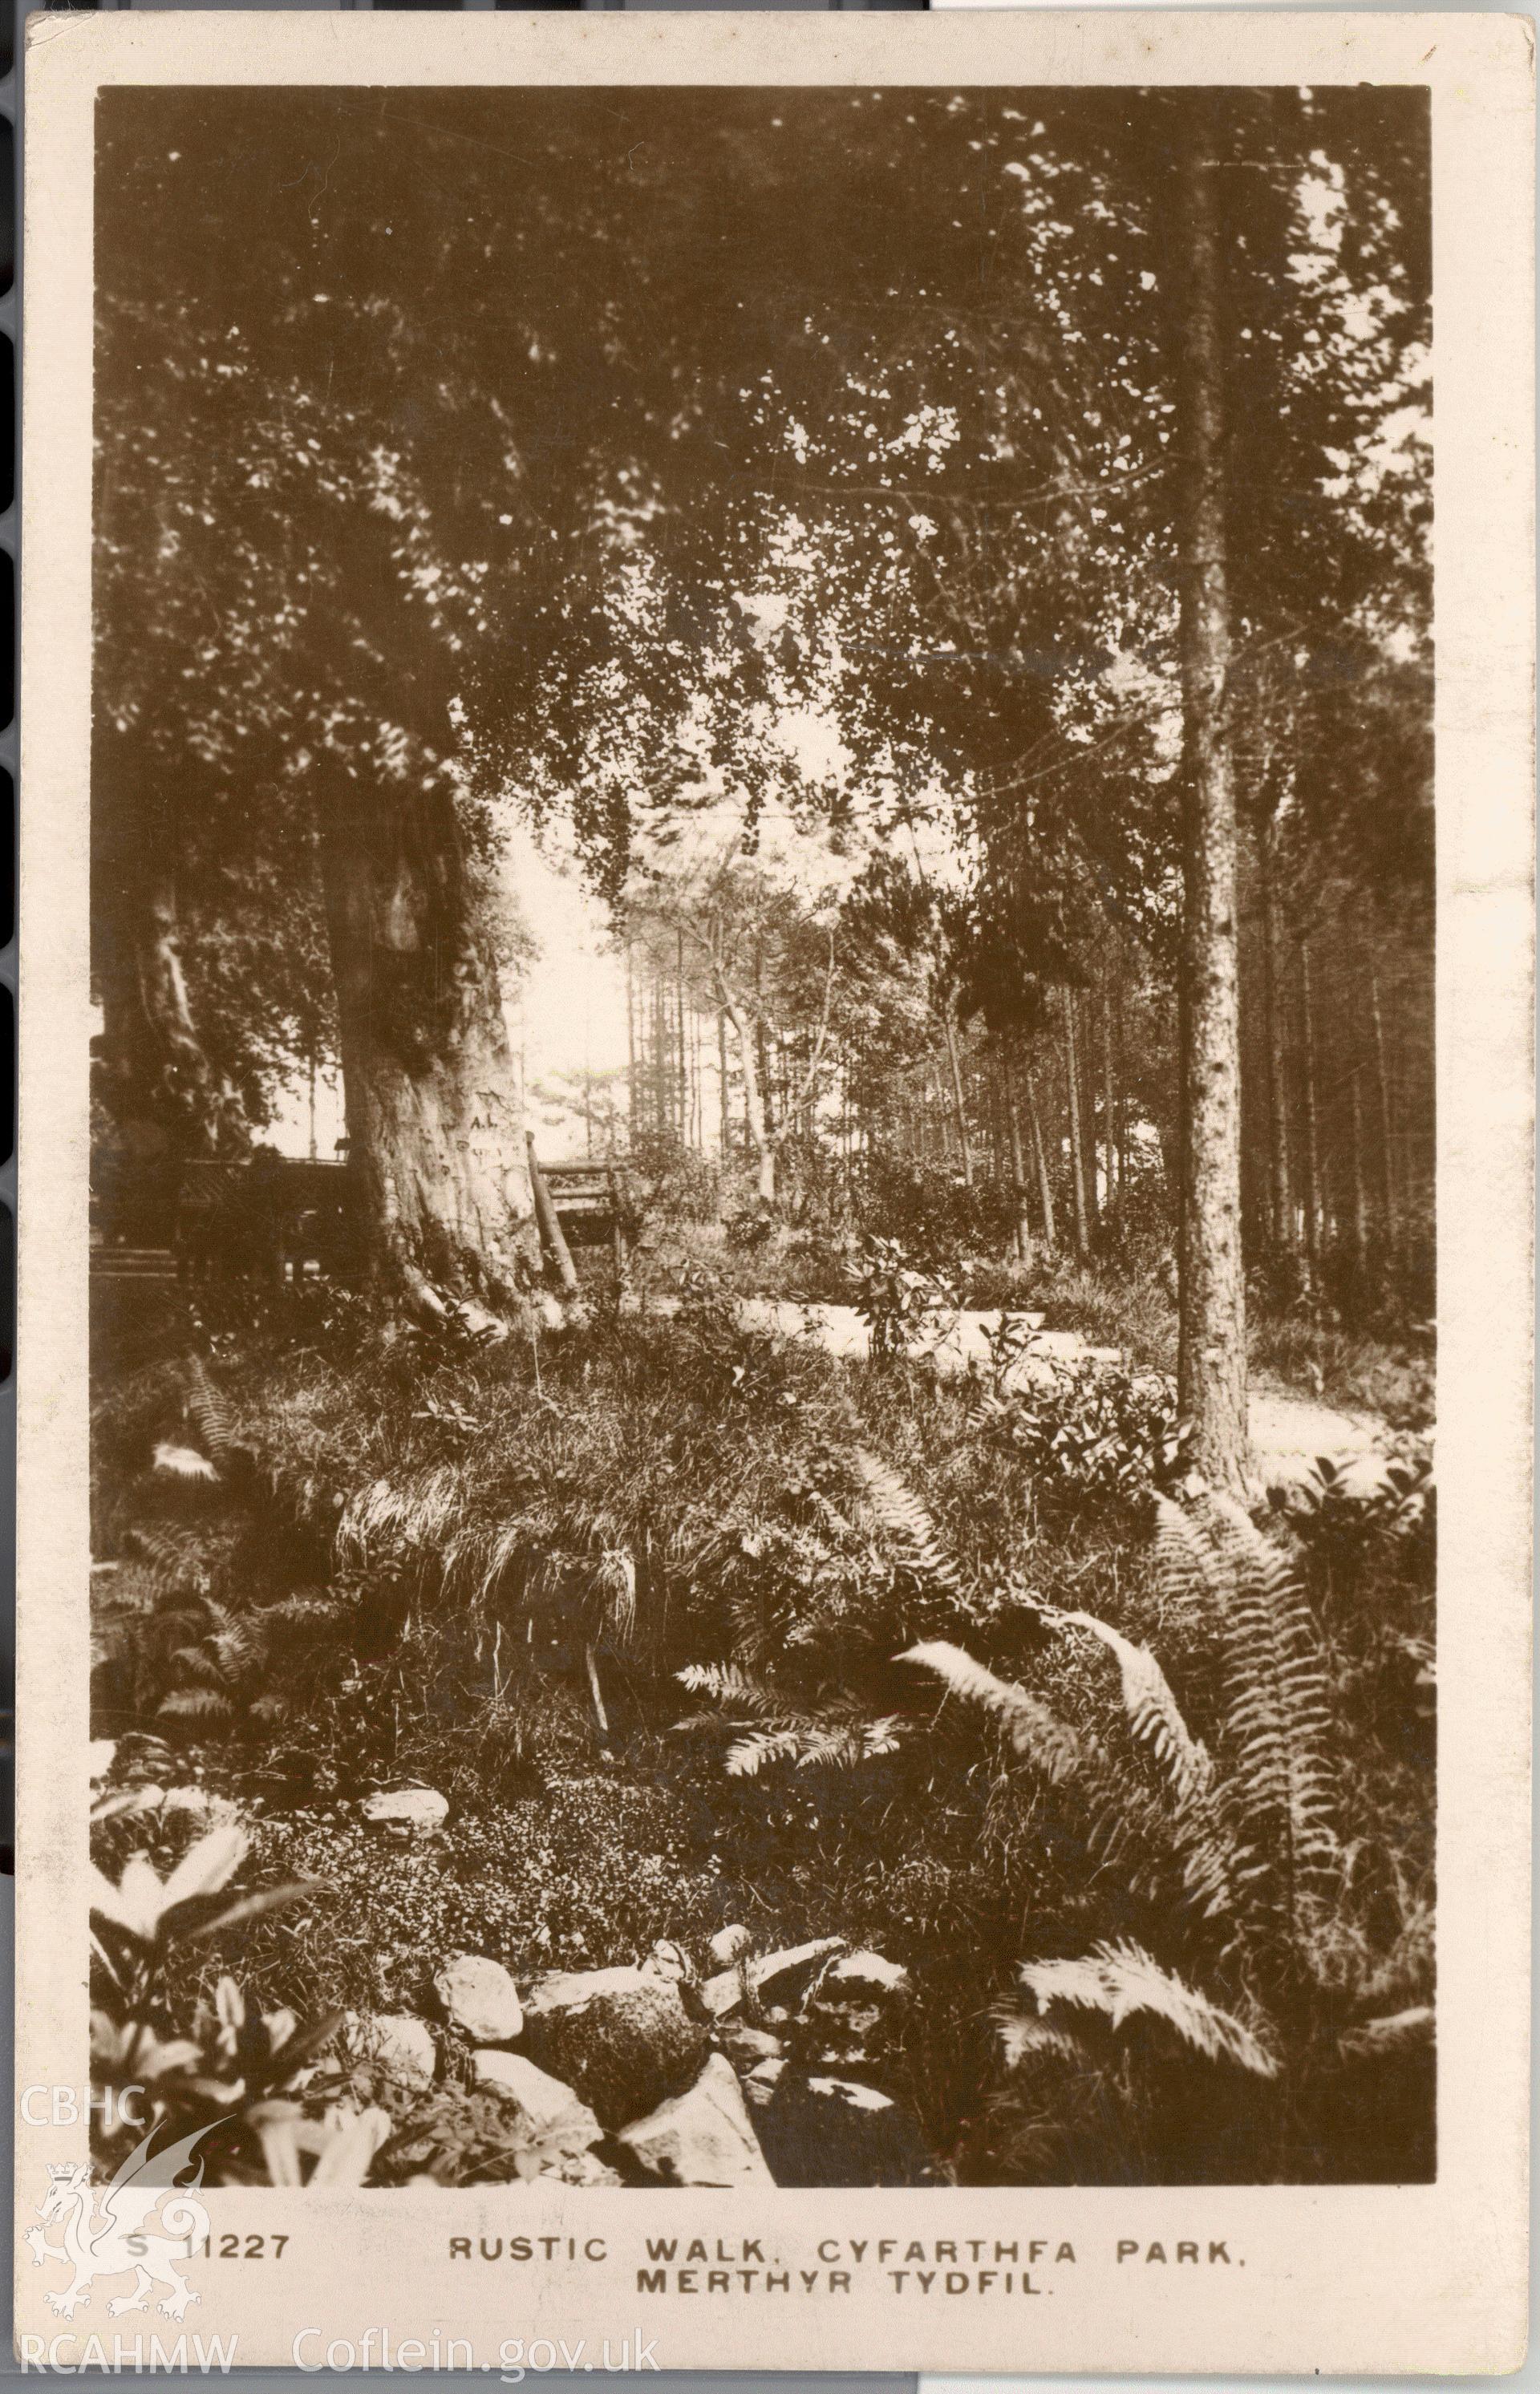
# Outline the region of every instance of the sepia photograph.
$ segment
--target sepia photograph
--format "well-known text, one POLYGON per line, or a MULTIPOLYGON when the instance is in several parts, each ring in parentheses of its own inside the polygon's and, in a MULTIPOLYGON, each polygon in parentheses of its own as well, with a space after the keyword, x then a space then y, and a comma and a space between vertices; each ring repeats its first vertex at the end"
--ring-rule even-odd
POLYGON ((1434 883, 1429 99, 1413 86, 957 86, 111 87, 97 109, 90 866, 91 2036, 97 2178, 195 2164, 208 2187, 915 2188, 1033 2188, 1408 2184, 1435 2178, 1434 883))

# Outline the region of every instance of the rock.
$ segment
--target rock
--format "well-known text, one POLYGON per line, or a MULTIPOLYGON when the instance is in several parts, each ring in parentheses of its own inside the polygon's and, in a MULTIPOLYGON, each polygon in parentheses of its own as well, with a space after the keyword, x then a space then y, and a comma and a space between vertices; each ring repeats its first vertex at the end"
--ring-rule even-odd
POLYGON ((742 1925, 732 1925, 724 1927, 711 1938, 707 1948, 712 1959, 724 1968, 734 1962, 748 1950, 752 1943, 750 1932, 742 1925))
POLYGON ((518 2108, 520 2127, 533 2146, 557 2153, 575 2156, 587 2151, 603 2135, 596 2115, 566 2084, 549 2075, 525 2057, 494 2049, 481 2049, 472 2057, 473 2083, 499 2093, 518 2108))
POLYGON ((722 2050, 741 2072, 750 2070, 762 2060, 780 2058, 783 2052, 783 2041, 777 2035, 744 2022, 729 2021, 717 2032, 722 2050))
POLYGON ((916 2186, 938 2183, 941 2177, 913 2116, 888 2096, 859 2082, 823 2075, 808 2076, 787 2065, 760 2064, 761 2072, 776 2072, 769 2101, 756 2111, 761 2147, 778 2186, 916 2186))
POLYGON ((872 1991, 890 1998, 909 1993, 911 1984, 908 1970, 875 1953, 864 1949, 832 1963, 822 1977, 817 1993, 823 1997, 857 1991, 872 1991))
POLYGON ((524 2045, 533 2059, 572 2085, 610 2130, 636 2121, 695 2082, 708 2049, 708 2031, 686 2012, 678 1985, 638 1968, 620 1967, 584 1973, 555 1973, 534 1983, 524 2001, 524 2045))
POLYGON ((216 1482, 219 1476, 215 1465, 199 1452, 185 1445, 167 1440, 156 1442, 153 1452, 152 1467, 156 1472, 188 1481, 216 1482))
POLYGON ((515 1982, 504 1966, 487 1957, 463 1953, 452 1957, 434 1976, 433 1985, 447 2019, 477 2046, 509 2044, 520 2034, 523 2024, 522 2008, 515 1982))
POLYGON ((421 1835, 430 1835, 441 1827, 449 1810, 448 1801, 441 1793, 424 1788, 412 1788, 375 1794, 363 1799, 361 1809, 362 1820, 373 1825, 421 1835))
POLYGON ((797 2003, 818 1966, 831 1956, 845 1952, 846 1940, 836 1937, 813 1940, 801 1946, 776 1951, 747 1965, 747 1979, 750 1991, 765 2006, 797 2003))
POLYGON ((809 1991, 796 2037, 797 2056, 809 2069, 858 2070, 879 2059, 891 2043, 902 2006, 910 1985, 907 1971, 876 1953, 865 1951, 829 1963, 809 1991))
POLYGON ((781 2058, 768 2058, 757 2064, 747 2074, 744 2082, 743 2091, 749 2103, 757 2109, 764 2109, 772 2101, 777 2085, 786 2068, 785 2060, 781 2058))
POLYGON ((745 2108, 735 2073, 724 2056, 712 2054, 693 2086, 618 2132, 618 2138, 653 2176, 672 2185, 718 2187, 773 2183, 745 2108))
POLYGON ((421 2090, 433 2085, 438 2070, 438 2051, 428 2023, 413 2015, 345 2015, 344 2031, 360 2052, 402 2087, 421 2090))
POLYGON ((699 2000, 708 2014, 715 2019, 721 2019, 743 2004, 745 1998, 745 1985, 742 1968, 731 1968, 714 1975, 700 1984, 696 1991, 699 2000))
POLYGON ((669 1940, 659 1940, 654 1943, 641 1967, 644 1973, 673 1983, 682 1982, 692 1975, 689 1958, 677 1943, 669 1940))

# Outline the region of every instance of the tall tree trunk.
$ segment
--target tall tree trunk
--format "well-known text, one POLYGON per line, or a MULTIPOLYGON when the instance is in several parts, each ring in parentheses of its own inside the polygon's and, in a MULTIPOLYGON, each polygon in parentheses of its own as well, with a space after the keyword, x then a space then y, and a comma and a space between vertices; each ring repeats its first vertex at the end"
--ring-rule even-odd
POLYGON ((941 1017, 950 1077, 953 1111, 965 1184, 971 1186, 974 1178, 974 1164, 968 1128, 957 1027, 952 1008, 949 1004, 942 1008, 941 1017))
POLYGON ((1027 1194, 1027 1175, 1019 1109, 1008 1059, 1003 1059, 1000 1070, 1000 1092, 1008 1143, 1016 1227, 1016 1243, 1019 1260, 1029 1268, 1033 1261, 1033 1246, 1027 1194))
POLYGON ((1023 1077, 1037 1173, 1046 1245, 1050 1253, 1056 1251, 1058 1243, 1052 1183, 1033 1074, 1029 1071, 1023 1077))
POLYGON ((677 933, 678 947, 676 977, 677 1047, 678 1088, 676 1116, 676 1127, 681 1145, 687 1144, 689 1137, 689 1100, 690 1080, 687 1044, 684 974, 684 937, 682 927, 677 933))
POLYGON ((335 806, 328 811, 322 858, 349 1139, 349 1164, 375 1277, 417 1311, 487 1335, 525 1311, 542 1266, 525 1138, 523 1094, 504 1020, 488 892, 465 855, 450 793, 428 789, 399 799, 380 793, 369 809, 335 806))
POLYGON ((1351 1127, 1351 1164, 1353 1208, 1353 1248, 1356 1264, 1361 1277, 1366 1269, 1369 1243, 1369 1211, 1364 1153, 1364 1133, 1362 1091, 1362 1066, 1355 1063, 1350 1077, 1351 1127))
POLYGON ((777 1193, 777 1161, 776 1143, 767 1117, 762 1087, 760 1068, 764 1053, 763 1024, 750 1020, 744 1006, 731 1000, 726 1007, 737 1038, 744 1082, 745 1124, 757 1164, 757 1193, 765 1204, 774 1204, 777 1193))
POLYGON ((1105 1162, 1105 1196, 1109 1208, 1122 1192, 1117 1180, 1118 1146, 1117 1136, 1118 1096, 1114 1057, 1112 998, 1110 980, 1104 980, 1101 992, 1101 1012, 1103 1082, 1103 1118, 1105 1162))
POLYGON ((731 1159, 731 1142, 730 1102, 730 1084, 727 1036, 727 1017, 724 1009, 717 1008, 717 1024, 720 1132, 720 1151, 724 1164, 731 1159))
POLYGON ((1304 1228, 1306 1249, 1313 1282, 1322 1242, 1323 1223, 1315 1046, 1310 944, 1306 939, 1300 944, 1301 1023, 1303 1052, 1305 1170, 1304 1228))
POLYGON ((1084 1258, 1089 1252, 1089 1228, 1073 1000, 1068 988, 1060 992, 1063 1027, 1069 1130, 1077 1252, 1084 1258))
POLYGON ((1263 826, 1257 848, 1260 873, 1263 949, 1264 1032, 1268 1066, 1270 1151, 1270 1214, 1274 1245, 1292 1253, 1296 1246, 1283 1014, 1281 996, 1281 923, 1274 866, 1272 824, 1263 826))
POLYGON ((1082 1034, 1083 1019, 1078 995, 1073 1001, 1076 1025, 1076 1053, 1081 1080, 1083 1138, 1086 1175, 1087 1226, 1092 1244, 1099 1239, 1100 1228, 1099 1166, 1096 1085, 1094 1017, 1082 1034))
MULTIPOLYGON (((1128 1126, 1128 1094, 1121 1080, 1117 1090, 1115 1111, 1115 1133, 1117 1151, 1118 1188, 1120 1199, 1127 1196, 1130 1187, 1128 1126)), ((1121 1062, 1126 1062, 1128 1053, 1126 1040, 1125 986, 1121 968, 1117 981, 1115 1004, 1115 1052, 1121 1062)))
POLYGON ((1376 1095, 1382 1158, 1382 1175, 1387 1244, 1392 1258, 1400 1255, 1401 1219, 1399 1176, 1396 1165, 1392 1105, 1383 1013, 1377 970, 1371 965, 1369 978, 1372 1025, 1374 1033, 1376 1095))
POLYGON ((1185 742, 1183 990, 1185 999, 1183 1204, 1179 1270, 1178 1395, 1201 1471, 1223 1489, 1244 1489, 1248 1457, 1245 1319, 1242 1243, 1235 788, 1228 705, 1231 635, 1223 446, 1222 274, 1217 164, 1204 151, 1202 128, 1195 125, 1178 167, 1177 237, 1183 281, 1178 410, 1183 469, 1178 507, 1181 577, 1179 639, 1185 742))
POLYGON ((627 1050, 626 1096, 628 1129, 634 1132, 639 1116, 636 1010, 634 978, 634 949, 631 938, 627 931, 625 949, 627 1050))

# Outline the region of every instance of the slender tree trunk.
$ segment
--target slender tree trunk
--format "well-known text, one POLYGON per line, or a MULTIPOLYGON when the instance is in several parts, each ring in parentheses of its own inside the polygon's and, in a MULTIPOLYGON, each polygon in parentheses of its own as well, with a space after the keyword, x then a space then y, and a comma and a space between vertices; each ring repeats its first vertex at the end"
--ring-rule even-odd
POLYGON ((730 1102, 730 1085, 727 1035, 727 1019, 725 1011, 719 1008, 717 1012, 717 1031, 720 1125, 720 1151, 724 1164, 731 1160, 731 1143, 730 1102))
POLYGON ((764 1051, 763 1025, 756 1020, 752 1025, 744 1007, 730 1000, 727 1010, 737 1038, 744 1082, 745 1121, 749 1140, 757 1161, 757 1191, 761 1201, 773 1205, 777 1193, 777 1161, 776 1143, 766 1114, 759 1070, 764 1051))
POLYGON ((1095 1029, 1093 1017, 1081 1037, 1082 1018, 1079 998, 1072 1000, 1076 1021, 1076 1050, 1082 1087, 1082 1112, 1088 1230, 1093 1245, 1099 1237, 1100 1225, 1099 1164, 1095 1060, 1095 1029))
POLYGON ((637 1035, 634 977, 634 949, 628 931, 625 940, 625 980, 627 1054, 626 1093, 628 1127, 635 1125, 638 1112, 637 1035))
POLYGON ((974 1164, 969 1135, 957 1026, 950 1005, 942 1008, 941 1018, 950 1077, 953 1109, 964 1183, 971 1187, 974 1177, 974 1164))
POLYGON ((1037 1173, 1046 1245, 1050 1253, 1056 1252, 1058 1243, 1052 1183, 1033 1075, 1029 1071, 1023 1077, 1037 1173))
MULTIPOLYGON (((1120 1200, 1127 1196, 1130 1187, 1128 1139, 1128 1115, 1127 1094, 1120 1079, 1117 1090, 1115 1109, 1115 1133, 1117 1151, 1118 1188, 1120 1200)), ((1120 1060, 1125 1060, 1127 1055, 1124 980, 1120 969, 1116 991, 1115 1052, 1120 1060)))
POLYGON ((1112 1000, 1110 980, 1104 980, 1101 992, 1101 1019, 1103 1060, 1103 1118, 1105 1163, 1105 1196, 1109 1207, 1122 1192, 1117 1181, 1117 1140, 1116 1130, 1118 1101, 1114 1053, 1112 1000))
POLYGON ((1244 1489, 1248 1457, 1245 1321, 1242 1244, 1235 789, 1228 706, 1231 633, 1223 456, 1222 272, 1217 164, 1204 153, 1201 127, 1194 125, 1178 169, 1178 243, 1185 286, 1178 411, 1184 466, 1178 508, 1181 585, 1179 637, 1185 740, 1183 988, 1185 1001, 1183 1206, 1179 1272, 1178 1394, 1201 1471, 1224 1489, 1244 1489))
POLYGON ((1027 1193, 1027 1174, 1019 1109, 1008 1059, 1004 1059, 1000 1068, 1001 1094, 1008 1142, 1016 1226, 1016 1243, 1019 1260, 1029 1268, 1033 1261, 1033 1248, 1027 1193))
POLYGON ((1401 1216, 1399 1177, 1396 1166, 1392 1105, 1378 972, 1371 966, 1369 977, 1372 1024, 1374 1034, 1376 1094, 1382 1159, 1382 1178, 1387 1244, 1392 1257, 1399 1256, 1401 1240, 1401 1216))
POLYGON ((1355 1064, 1350 1078, 1351 1123, 1351 1163, 1353 1206, 1353 1245, 1356 1263, 1361 1276, 1366 1268, 1369 1243, 1369 1210, 1364 1154, 1364 1134, 1362 1092, 1362 1065, 1355 1064))
POLYGON ((680 1148, 690 1145, 690 1048, 685 1032, 685 934, 678 930, 678 961, 673 987, 676 991, 676 1013, 678 1032, 678 1068, 680 1072, 680 1095, 678 1098, 678 1133, 680 1137, 680 1148))
POLYGON ((1303 1051, 1305 1173, 1304 1227, 1306 1250, 1313 1281, 1319 1259, 1323 1223, 1314 1030, 1310 945, 1308 939, 1300 943, 1301 1022, 1303 1051))
POLYGON ((1071 992, 1067 988, 1060 992, 1063 1027, 1069 1129, 1077 1253, 1083 1257, 1089 1252, 1089 1228, 1073 1002, 1071 992))
POLYGON ((1276 1246, 1292 1253, 1297 1246, 1296 1224, 1280 963, 1282 940, 1274 864, 1271 823, 1264 825, 1258 843, 1262 901, 1264 1029, 1268 1066, 1270 1147, 1270 1208, 1272 1239, 1276 1246))
POLYGON ((368 809, 336 805, 328 812, 322 860, 343 1070, 350 1170, 375 1278, 417 1311, 487 1335, 522 1312, 542 1268, 525 1136, 523 1093, 503 1016, 488 892, 466 859, 450 793, 429 789, 395 801, 378 793, 368 809))

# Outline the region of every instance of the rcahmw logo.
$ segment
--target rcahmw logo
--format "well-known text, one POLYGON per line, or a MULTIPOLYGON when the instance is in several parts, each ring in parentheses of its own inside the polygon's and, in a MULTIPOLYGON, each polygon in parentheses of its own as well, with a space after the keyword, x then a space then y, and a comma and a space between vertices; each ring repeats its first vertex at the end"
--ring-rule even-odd
POLYGON ((96 2282, 131 2279, 131 2283, 106 2303, 109 2317, 148 2309, 151 2292, 164 2289, 156 2308, 177 2322, 199 2297, 188 2285, 180 2267, 209 2234, 209 2216, 195 2191, 203 2177, 191 2150, 208 2131, 202 2129, 151 2156, 148 2135, 122 2164, 112 2181, 104 2187, 92 2182, 89 2164, 50 2165, 48 2192, 37 2206, 41 2222, 25 2231, 35 2266, 60 2265, 70 2271, 69 2282, 46 2295, 50 2308, 65 2320, 88 2304, 96 2282), (178 2189, 177 2179, 191 2171, 189 2186, 178 2189))

